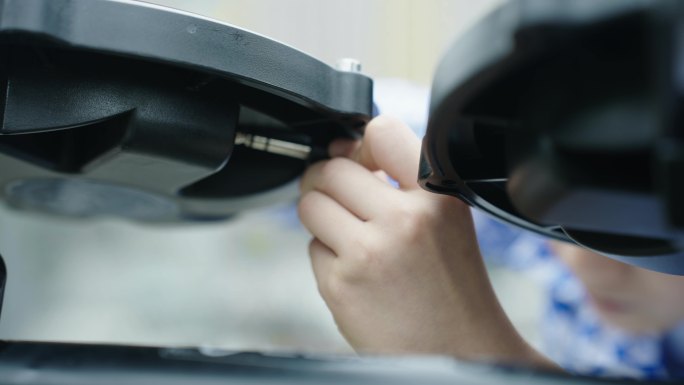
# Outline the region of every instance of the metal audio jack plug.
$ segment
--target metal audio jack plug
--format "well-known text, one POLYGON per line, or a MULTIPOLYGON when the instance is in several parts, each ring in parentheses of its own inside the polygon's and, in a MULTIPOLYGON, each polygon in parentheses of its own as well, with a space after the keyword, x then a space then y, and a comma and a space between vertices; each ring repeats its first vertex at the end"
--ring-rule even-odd
POLYGON ((236 134, 235 145, 241 145, 256 150, 284 156, 297 159, 308 160, 312 152, 312 148, 310 146, 257 135, 249 134, 239 132, 236 134))

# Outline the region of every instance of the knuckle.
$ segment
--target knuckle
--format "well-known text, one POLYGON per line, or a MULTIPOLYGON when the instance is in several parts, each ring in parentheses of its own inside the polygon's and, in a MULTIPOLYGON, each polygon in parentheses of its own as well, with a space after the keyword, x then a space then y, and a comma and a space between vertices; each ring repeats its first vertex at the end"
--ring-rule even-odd
POLYGON ((356 281, 367 275, 372 275, 375 270, 386 262, 388 251, 387 245, 383 246, 379 240, 375 240, 371 238, 357 238, 351 242, 351 251, 344 269, 341 272, 341 276, 348 281, 356 281))
POLYGON ((390 223, 397 228, 397 236, 406 241, 404 242, 411 242, 420 239, 427 230, 428 232, 433 220, 433 214, 426 208, 421 205, 410 205, 405 203, 398 206, 394 214, 390 219, 390 223))
POLYGON ((388 115, 380 115, 375 118, 368 123, 366 130, 371 133, 378 131, 382 131, 391 127, 396 124, 396 119, 388 115))
POLYGON ((340 174, 345 167, 348 160, 341 158, 334 158, 328 161, 327 161, 321 165, 320 172, 320 180, 321 184, 327 186, 331 184, 335 179, 340 177, 340 174))
POLYGON ((318 193, 314 191, 306 193, 300 197, 299 202, 297 206, 297 211, 300 218, 301 219, 307 218, 310 214, 315 212, 316 208, 319 198, 318 193))
POLYGON ((410 204, 404 200, 396 203, 394 208, 391 214, 388 219, 393 223, 399 226, 403 227, 403 225, 411 224, 413 222, 421 215, 418 208, 410 204))
POLYGON ((310 258, 315 258, 321 251, 321 243, 317 238, 313 238, 309 243, 308 248, 308 254, 312 257, 310 258))
POLYGON ((336 305, 338 306, 344 304, 348 295, 348 290, 346 282, 342 278, 335 274, 331 274, 324 282, 319 282, 318 287, 319 292, 328 305, 336 305))
POLYGON ((318 162, 308 167, 303 174, 299 181, 299 186, 301 193, 305 193, 313 189, 316 182, 317 176, 319 174, 319 170, 324 162, 318 162))
POLYGON ((377 242, 370 240, 366 240, 359 243, 359 252, 357 255, 357 260, 365 267, 375 263, 383 257, 383 248, 379 246, 379 242, 377 242))
POLYGON ((394 134, 396 130, 397 125, 404 124, 399 120, 391 116, 387 115, 381 115, 370 121, 367 126, 364 135, 369 141, 382 140, 394 134))

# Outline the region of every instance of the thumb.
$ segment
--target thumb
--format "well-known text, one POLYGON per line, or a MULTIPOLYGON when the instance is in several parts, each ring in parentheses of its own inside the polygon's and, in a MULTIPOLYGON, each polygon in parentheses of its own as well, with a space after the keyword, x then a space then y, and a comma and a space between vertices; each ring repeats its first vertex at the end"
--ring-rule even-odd
POLYGON ((412 189, 418 187, 417 181, 418 175, 421 142, 408 126, 399 120, 385 116, 381 116, 371 121, 366 127, 363 141, 359 146, 355 146, 349 157, 372 171, 383 170, 392 178, 398 182, 401 188, 412 189))

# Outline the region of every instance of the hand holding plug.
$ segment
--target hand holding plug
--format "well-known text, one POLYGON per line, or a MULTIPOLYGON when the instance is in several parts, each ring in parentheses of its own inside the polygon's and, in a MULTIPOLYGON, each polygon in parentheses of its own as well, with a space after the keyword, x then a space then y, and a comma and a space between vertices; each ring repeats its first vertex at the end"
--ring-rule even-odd
POLYGON ((519 337, 501 308, 492 290, 478 247, 469 207, 456 198, 431 194, 419 188, 417 182, 420 148, 420 141, 403 123, 387 117, 379 117, 369 123, 363 141, 338 141, 329 146, 332 159, 312 165, 301 180, 302 196, 298 207, 301 221, 314 236, 309 250, 320 293, 330 309, 342 334, 357 351, 378 353, 447 354, 466 359, 492 359, 508 362, 539 360, 537 354, 519 337), (398 182, 399 189, 373 174, 380 170, 398 182))

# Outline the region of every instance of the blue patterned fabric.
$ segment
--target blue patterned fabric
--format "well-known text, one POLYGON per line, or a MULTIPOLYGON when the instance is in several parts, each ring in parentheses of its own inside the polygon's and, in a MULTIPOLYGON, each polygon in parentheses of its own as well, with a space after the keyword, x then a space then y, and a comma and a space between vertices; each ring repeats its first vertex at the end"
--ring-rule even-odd
POLYGON ((497 221, 479 212, 474 212, 475 221, 481 249, 488 263, 502 265, 528 274, 547 290, 546 307, 540 323, 542 342, 541 351, 567 370, 576 374, 604 377, 647 379, 684 378, 684 325, 664 335, 631 335, 603 322, 589 304, 586 294, 581 283, 553 254, 544 238, 515 228, 497 221))

